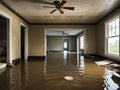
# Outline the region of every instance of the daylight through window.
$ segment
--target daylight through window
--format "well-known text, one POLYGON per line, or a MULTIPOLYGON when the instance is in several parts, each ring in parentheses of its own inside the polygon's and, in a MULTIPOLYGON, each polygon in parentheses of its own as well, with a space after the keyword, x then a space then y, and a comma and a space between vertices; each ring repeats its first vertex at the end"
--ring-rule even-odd
POLYGON ((120 46, 120 42, 119 44, 120 38, 120 31, 119 33, 120 29, 120 24, 119 17, 117 17, 113 19, 106 23, 108 24, 106 24, 107 28, 106 26, 107 32, 106 30, 107 34, 107 36, 106 40, 107 38, 106 43, 107 47, 106 45, 107 49, 106 47, 107 51, 106 49, 107 53, 111 54, 120 55, 120 48, 119 50, 120 46))
POLYGON ((84 49, 84 36, 81 36, 80 39, 80 49, 84 49))

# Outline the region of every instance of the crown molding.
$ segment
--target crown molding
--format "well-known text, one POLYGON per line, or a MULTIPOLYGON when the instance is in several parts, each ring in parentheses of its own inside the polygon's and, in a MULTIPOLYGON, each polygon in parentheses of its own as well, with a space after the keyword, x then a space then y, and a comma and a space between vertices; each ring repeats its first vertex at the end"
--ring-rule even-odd
POLYGON ((120 6, 117 7, 110 12, 106 15, 100 19, 95 23, 95 25, 99 23, 110 15, 116 11, 120 9, 120 6))
POLYGON ((93 23, 29 23, 29 25, 96 25, 93 23))
POLYGON ((19 17, 27 23, 27 24, 32 25, 95 25, 102 21, 103 20, 111 14, 117 10, 119 10, 120 8, 120 6, 117 7, 110 12, 106 15, 100 19, 95 23, 31 23, 21 16, 11 8, 10 7, 10 6, 6 4, 3 0, 0 0, 0 3, 8 9, 19 17))
POLYGON ((10 5, 9 7, 3 0, 0 0, 0 3, 4 6, 9 10, 19 17, 23 20, 28 24, 29 24, 29 22, 21 16, 11 8, 10 9, 10 5))

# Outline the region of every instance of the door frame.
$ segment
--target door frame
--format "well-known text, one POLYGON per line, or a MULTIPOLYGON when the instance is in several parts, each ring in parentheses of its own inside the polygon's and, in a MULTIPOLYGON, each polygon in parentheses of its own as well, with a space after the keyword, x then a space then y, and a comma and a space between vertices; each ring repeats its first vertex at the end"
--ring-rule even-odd
POLYGON ((12 58, 12 17, 7 14, 4 12, 0 10, 0 15, 3 17, 7 19, 7 65, 9 66, 13 65, 12 58))
POLYGON ((67 39, 69 42, 68 46, 68 50, 66 51, 70 51, 70 39, 69 38, 64 38, 63 41, 63 52, 64 50, 64 40, 67 39))
POLYGON ((81 52, 80 51, 80 44, 79 35, 77 38, 77 53, 81 52))
POLYGON ((85 29, 82 33, 77 36, 77 53, 81 54, 81 51, 85 53, 84 54, 86 53, 86 33, 85 29), (81 49, 80 46, 80 37, 84 36, 82 37, 84 37, 84 49, 81 49))
POLYGON ((24 56, 26 61, 28 58, 28 25, 27 27, 24 23, 20 22, 20 28, 19 26, 20 30, 20 43, 19 47, 20 51, 19 49, 20 53, 19 51, 19 56, 21 59, 21 26, 25 27, 25 44, 24 42, 25 46, 24 44, 25 47, 24 51, 25 49, 25 53, 24 56))

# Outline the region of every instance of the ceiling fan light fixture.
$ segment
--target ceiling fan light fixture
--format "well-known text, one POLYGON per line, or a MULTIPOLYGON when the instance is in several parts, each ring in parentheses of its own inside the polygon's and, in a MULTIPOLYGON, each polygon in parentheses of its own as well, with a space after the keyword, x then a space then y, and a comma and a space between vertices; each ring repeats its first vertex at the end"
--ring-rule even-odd
MULTIPOLYGON (((56 6, 51 8, 55 8, 57 9, 55 9, 49 13, 52 14, 53 13, 57 10, 59 10, 60 14, 64 14, 63 9, 72 10, 76 9, 74 8, 76 7, 70 7, 64 6, 66 2, 67 4, 67 1, 66 0, 62 0, 61 2, 57 0, 55 0, 53 3, 54 6, 56 6)), ((52 7, 50 6, 44 6, 42 7, 50 8, 52 7)))

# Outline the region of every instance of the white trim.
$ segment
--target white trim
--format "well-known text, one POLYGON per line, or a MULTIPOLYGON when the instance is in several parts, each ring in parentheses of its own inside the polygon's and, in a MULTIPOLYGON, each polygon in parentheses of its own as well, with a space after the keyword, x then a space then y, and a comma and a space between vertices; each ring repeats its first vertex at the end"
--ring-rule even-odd
POLYGON ((81 46, 81 39, 83 36, 83 45, 85 41, 84 38, 85 38, 83 33, 82 35, 80 35, 79 39, 80 37, 79 41, 80 39, 79 43, 80 42, 79 48, 82 50, 84 50, 85 46, 84 48, 85 45, 84 44, 82 49, 81 46))
POLYGON ((120 31, 119 34, 119 55, 113 54, 108 52, 108 37, 109 39, 108 34, 108 28, 107 30, 108 26, 107 28, 109 22, 111 22, 115 20, 117 18, 119 18, 119 31, 120 29, 120 15, 115 15, 114 17, 110 19, 105 22, 105 49, 104 47, 105 51, 104 49, 104 55, 108 57, 115 58, 113 57, 120 58, 120 31))
POLYGON ((8 64, 12 64, 12 17, 10 16, 4 12, 0 10, 0 15, 6 18, 7 20, 8 25, 9 23, 7 30, 7 39, 8 43, 7 46, 8 47, 7 52, 7 62, 8 64))
POLYGON ((87 45, 86 39, 87 35, 86 37, 86 29, 84 29, 84 54, 86 54, 87 48, 86 50, 87 46, 86 43, 87 45))
POLYGON ((47 53, 47 39, 46 30, 44 30, 44 54, 46 57, 47 53))
POLYGON ((104 49, 105 47, 104 54, 107 55, 108 49, 107 51, 108 45, 107 41, 108 43, 107 36, 107 32, 108 34, 107 29, 107 22, 105 22, 105 45, 104 49))
POLYGON ((119 58, 120 56, 120 12, 119 14, 119 58))
POLYGON ((77 53, 80 53, 79 46, 80 46, 79 41, 80 43, 79 36, 77 36, 77 53))
MULTIPOLYGON (((21 26, 24 26, 25 28, 25 60, 29 59, 28 58, 28 25, 27 27, 24 23, 20 22, 20 31, 21 29, 21 26)), ((20 32, 20 43, 19 47, 20 45, 19 49, 20 53, 19 54, 20 56, 19 56, 21 59, 21 31, 20 32)))
POLYGON ((79 40, 79 53, 81 50, 85 53, 83 54, 86 54, 86 29, 84 29, 82 34, 81 32, 77 37, 79 40), (80 37, 83 36, 84 38, 84 48, 82 50, 80 47, 80 37))

